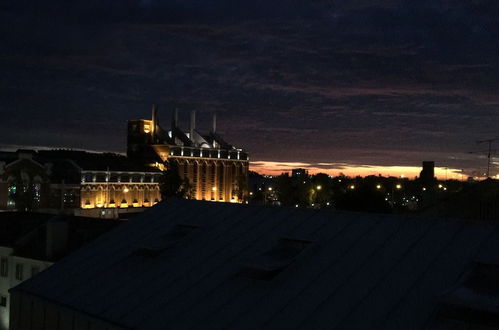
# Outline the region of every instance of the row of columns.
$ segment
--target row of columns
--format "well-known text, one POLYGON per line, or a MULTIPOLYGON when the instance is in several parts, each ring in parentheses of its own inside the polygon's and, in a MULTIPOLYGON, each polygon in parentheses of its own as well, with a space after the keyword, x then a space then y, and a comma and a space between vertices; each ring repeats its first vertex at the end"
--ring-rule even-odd
POLYGON ((238 176, 243 176, 243 180, 247 180, 248 165, 243 162, 237 162, 225 160, 178 160, 180 176, 188 179, 193 191, 193 198, 199 200, 230 201, 235 202, 239 201, 235 191, 238 176))

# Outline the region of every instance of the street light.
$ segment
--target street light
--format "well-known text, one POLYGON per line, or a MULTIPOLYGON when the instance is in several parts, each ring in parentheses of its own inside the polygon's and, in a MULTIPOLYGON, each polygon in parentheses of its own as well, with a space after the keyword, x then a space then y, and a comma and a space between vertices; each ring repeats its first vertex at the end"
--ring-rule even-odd
POLYGON ((381 189, 381 185, 379 184, 377 185, 376 186, 377 189, 381 189))
POLYGON ((401 189, 402 187, 402 185, 401 184, 397 184, 396 187, 397 189, 401 189))
POLYGON ((317 188, 317 190, 321 190, 322 189, 321 185, 319 185, 315 188, 317 188))

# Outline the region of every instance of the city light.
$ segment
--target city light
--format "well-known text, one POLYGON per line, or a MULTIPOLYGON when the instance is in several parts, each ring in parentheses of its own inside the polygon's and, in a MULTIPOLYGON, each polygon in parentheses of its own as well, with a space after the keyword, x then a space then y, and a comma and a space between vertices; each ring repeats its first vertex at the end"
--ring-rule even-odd
POLYGON ((379 184, 377 185, 376 186, 377 189, 381 189, 381 185, 379 184))
POLYGON ((397 184, 396 187, 396 189, 401 189, 402 187, 402 185, 401 184, 397 184))
POLYGON ((348 187, 352 190, 355 189, 355 185, 351 185, 348 187))
POLYGON ((269 186, 268 191, 272 191, 273 189, 274 188, 270 187, 269 186))
POLYGON ((315 188, 317 188, 317 190, 321 190, 322 189, 321 185, 319 185, 315 188))
POLYGON ((215 187, 216 186, 212 187, 212 191, 216 191, 218 189, 215 187))
POLYGON ((125 187, 123 191, 124 193, 128 193, 129 191, 129 189, 125 187))
POLYGON ((426 191, 426 188, 424 187, 421 189, 424 191, 426 191))

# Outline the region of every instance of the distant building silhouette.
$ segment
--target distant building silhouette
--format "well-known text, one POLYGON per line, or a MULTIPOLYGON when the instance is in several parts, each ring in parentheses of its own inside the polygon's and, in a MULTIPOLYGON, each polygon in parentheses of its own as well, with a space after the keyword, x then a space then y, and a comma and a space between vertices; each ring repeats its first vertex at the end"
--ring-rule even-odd
POLYGON ((434 161, 423 161, 422 164, 422 170, 420 174, 419 178, 422 183, 427 183, 429 184, 434 182, 435 180, 435 170, 434 172, 435 165, 434 161))
POLYGON ((307 170, 303 168, 295 168, 297 169, 292 169, 291 174, 292 177, 297 177, 308 176, 308 170, 307 170))

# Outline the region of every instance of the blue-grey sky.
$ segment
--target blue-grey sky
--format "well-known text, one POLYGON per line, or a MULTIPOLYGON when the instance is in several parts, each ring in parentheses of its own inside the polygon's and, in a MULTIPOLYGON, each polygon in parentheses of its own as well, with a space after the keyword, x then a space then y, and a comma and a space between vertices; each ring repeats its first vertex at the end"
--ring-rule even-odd
POLYGON ((190 110, 198 111, 198 127, 208 130, 211 113, 216 110, 219 119, 218 128, 228 141, 249 151, 253 160, 311 163, 337 163, 357 165, 418 166, 422 160, 435 160, 440 167, 466 168, 468 173, 484 171, 485 159, 467 152, 486 148, 476 144, 476 140, 499 137, 499 6, 497 1, 424 0, 332 1, 280 0, 276 1, 192 0, 177 1, 129 0, 20 1, 7 0, 0 5, 0 113, 0 145, 59 146, 124 152, 126 145, 126 120, 149 116, 152 103, 159 103, 161 120, 167 125, 173 108, 178 107, 186 127, 190 110))

